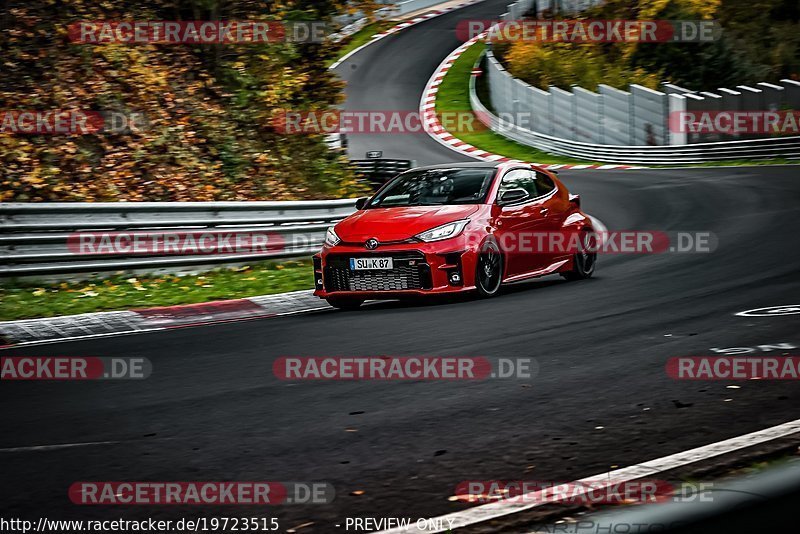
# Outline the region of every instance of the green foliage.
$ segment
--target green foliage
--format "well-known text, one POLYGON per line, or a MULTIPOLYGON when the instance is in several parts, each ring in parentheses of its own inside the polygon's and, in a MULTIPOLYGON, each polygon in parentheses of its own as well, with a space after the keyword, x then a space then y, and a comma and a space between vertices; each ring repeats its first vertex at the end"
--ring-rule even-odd
MULTIPOLYGON (((771 75, 771 69, 769 65, 759 63, 757 57, 752 57, 747 52, 749 44, 746 35, 741 35, 724 25, 725 30, 719 40, 709 43, 643 43, 637 45, 631 57, 631 64, 646 71, 660 73, 664 79, 690 89, 699 90, 765 81, 777 81, 771 75)), ((655 16, 660 20, 691 20, 698 17, 698 13, 688 5, 672 1, 655 16)), ((733 7, 723 2, 717 9, 715 15, 729 10, 733 7)), ((737 6, 734 10, 742 9, 737 6)))
POLYGON ((731 46, 746 57, 751 64, 770 69, 766 78, 758 81, 776 81, 783 78, 799 79, 800 75, 800 3, 796 0, 724 0, 721 8, 717 14, 726 36, 731 39, 731 46))
POLYGON ((496 53, 505 63, 512 74, 536 86, 545 87, 552 85, 564 87, 574 84, 594 90, 599 82, 622 88, 634 82, 655 89, 660 81, 669 81, 690 89, 703 90, 767 81, 775 82, 782 78, 798 78, 800 71, 800 4, 794 0, 609 0, 585 13, 580 18, 592 19, 685 20, 717 19, 723 28, 722 37, 717 41, 706 43, 597 43, 585 44, 569 43, 517 42, 495 46, 496 53))
POLYGON ((636 83, 653 88, 657 87, 659 81, 657 76, 648 73, 645 69, 632 67, 619 61, 613 61, 600 47, 592 46, 578 47, 569 43, 552 43, 546 46, 535 43, 527 43, 522 46, 512 46, 506 56, 509 65, 513 74, 537 87, 546 88, 553 86, 568 88, 572 83, 591 90, 596 89, 598 84, 602 83, 617 87, 632 83, 636 83))

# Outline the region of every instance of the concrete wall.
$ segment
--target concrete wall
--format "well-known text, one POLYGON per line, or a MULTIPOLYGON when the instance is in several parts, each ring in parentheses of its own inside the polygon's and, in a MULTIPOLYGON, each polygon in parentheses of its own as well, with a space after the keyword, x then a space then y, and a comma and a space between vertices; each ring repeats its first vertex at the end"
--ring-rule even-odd
POLYGON ((671 135, 669 114, 684 111, 774 111, 800 108, 800 82, 782 79, 779 84, 760 83, 749 86, 740 85, 734 88, 720 88, 710 91, 693 91, 668 83, 662 84, 659 91, 633 84, 625 91, 600 84, 596 93, 580 87, 540 89, 513 78, 488 50, 485 74, 488 80, 491 104, 497 114, 519 126, 533 131, 566 139, 600 144, 634 146, 659 146, 673 144, 711 142, 769 137, 765 134, 732 135, 704 134, 671 135))

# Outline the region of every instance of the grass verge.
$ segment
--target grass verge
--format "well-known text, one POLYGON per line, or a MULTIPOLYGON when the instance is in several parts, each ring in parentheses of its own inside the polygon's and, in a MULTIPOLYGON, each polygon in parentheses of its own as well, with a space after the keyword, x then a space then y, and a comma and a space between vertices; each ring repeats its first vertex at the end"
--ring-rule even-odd
POLYGON ((115 275, 104 279, 46 284, 23 281, 10 281, 0 288, 0 320, 10 320, 75 314, 102 311, 196 303, 286 292, 296 290, 313 288, 311 260, 261 263, 235 268, 222 268, 198 274, 186 275, 157 275, 149 276, 115 275))
MULTIPOLYGON (((454 63, 442 81, 436 96, 436 113, 458 111, 471 111, 469 99, 469 82, 472 70, 478 58, 485 48, 484 42, 479 42, 466 50, 454 63)), ((514 159, 530 162, 549 164, 582 164, 601 163, 555 155, 517 143, 487 129, 483 131, 453 134, 458 138, 480 149, 514 159)), ((726 166, 799 164, 799 160, 777 159, 718 161, 678 165, 681 166, 726 166)), ((649 167, 669 168, 676 166, 668 165, 649 165, 649 167)))
MULTIPOLYGON (((469 99, 469 82, 474 65, 478 58, 485 48, 484 42, 478 42, 466 50, 454 63, 440 84, 436 97, 436 113, 460 111, 472 111, 469 99)), ((540 150, 520 144, 495 133, 488 129, 474 132, 459 132, 456 137, 483 150, 523 161, 550 164, 588 164, 594 162, 550 154, 540 150)))

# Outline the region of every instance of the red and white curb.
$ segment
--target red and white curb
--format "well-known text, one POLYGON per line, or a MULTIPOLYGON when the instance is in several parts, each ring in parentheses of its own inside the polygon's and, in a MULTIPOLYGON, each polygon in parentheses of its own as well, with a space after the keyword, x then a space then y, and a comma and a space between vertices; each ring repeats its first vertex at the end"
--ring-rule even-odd
MULTIPOLYGON (((292 292, 202 303, 105 312, 98 312, 54 317, 0 322, 0 349, 21 346, 150 332, 254 319, 272 318, 333 309, 326 301, 314 296, 312 290, 300 290, 292 292)), ((590 216, 595 229, 601 236, 607 235, 608 229, 599 219, 590 216)))
MULTIPOLYGON (((454 63, 466 50, 483 38, 487 34, 483 33, 462 44, 447 56, 437 68, 427 83, 421 99, 419 112, 422 117, 425 130, 430 136, 441 144, 455 151, 482 161, 508 162, 517 160, 483 150, 459 139, 443 127, 435 111, 436 97, 440 85, 454 63)), ((544 164, 532 162, 527 162, 542 168, 553 170, 566 169, 596 169, 600 170, 615 169, 619 170, 632 169, 642 169, 643 167, 613 164, 544 164)))
POLYGON ((90 313, 67 316, 0 322, 0 337, 5 347, 56 342, 139 333, 252 319, 284 316, 328 309, 332 309, 325 301, 313 296, 311 289, 286 293, 204 303, 107 312, 90 313))
POLYGON ((478 3, 484 0, 470 0, 465 2, 459 3, 445 8, 432 10, 414 18, 400 23, 380 33, 374 35, 371 40, 351 51, 330 66, 331 70, 336 69, 339 65, 364 48, 388 36, 420 23, 464 7, 478 3))

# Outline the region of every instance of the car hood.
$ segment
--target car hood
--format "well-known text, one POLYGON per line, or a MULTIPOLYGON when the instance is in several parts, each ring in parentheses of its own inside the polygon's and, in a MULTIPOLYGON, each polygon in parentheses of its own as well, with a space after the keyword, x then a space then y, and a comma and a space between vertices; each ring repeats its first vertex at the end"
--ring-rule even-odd
POLYGON ((422 206, 375 208, 360 211, 350 216, 336 225, 334 230, 344 243, 363 243, 366 239, 374 238, 382 242, 404 240, 425 231, 447 223, 467 218, 478 210, 478 205, 445 205, 441 206, 422 206))

